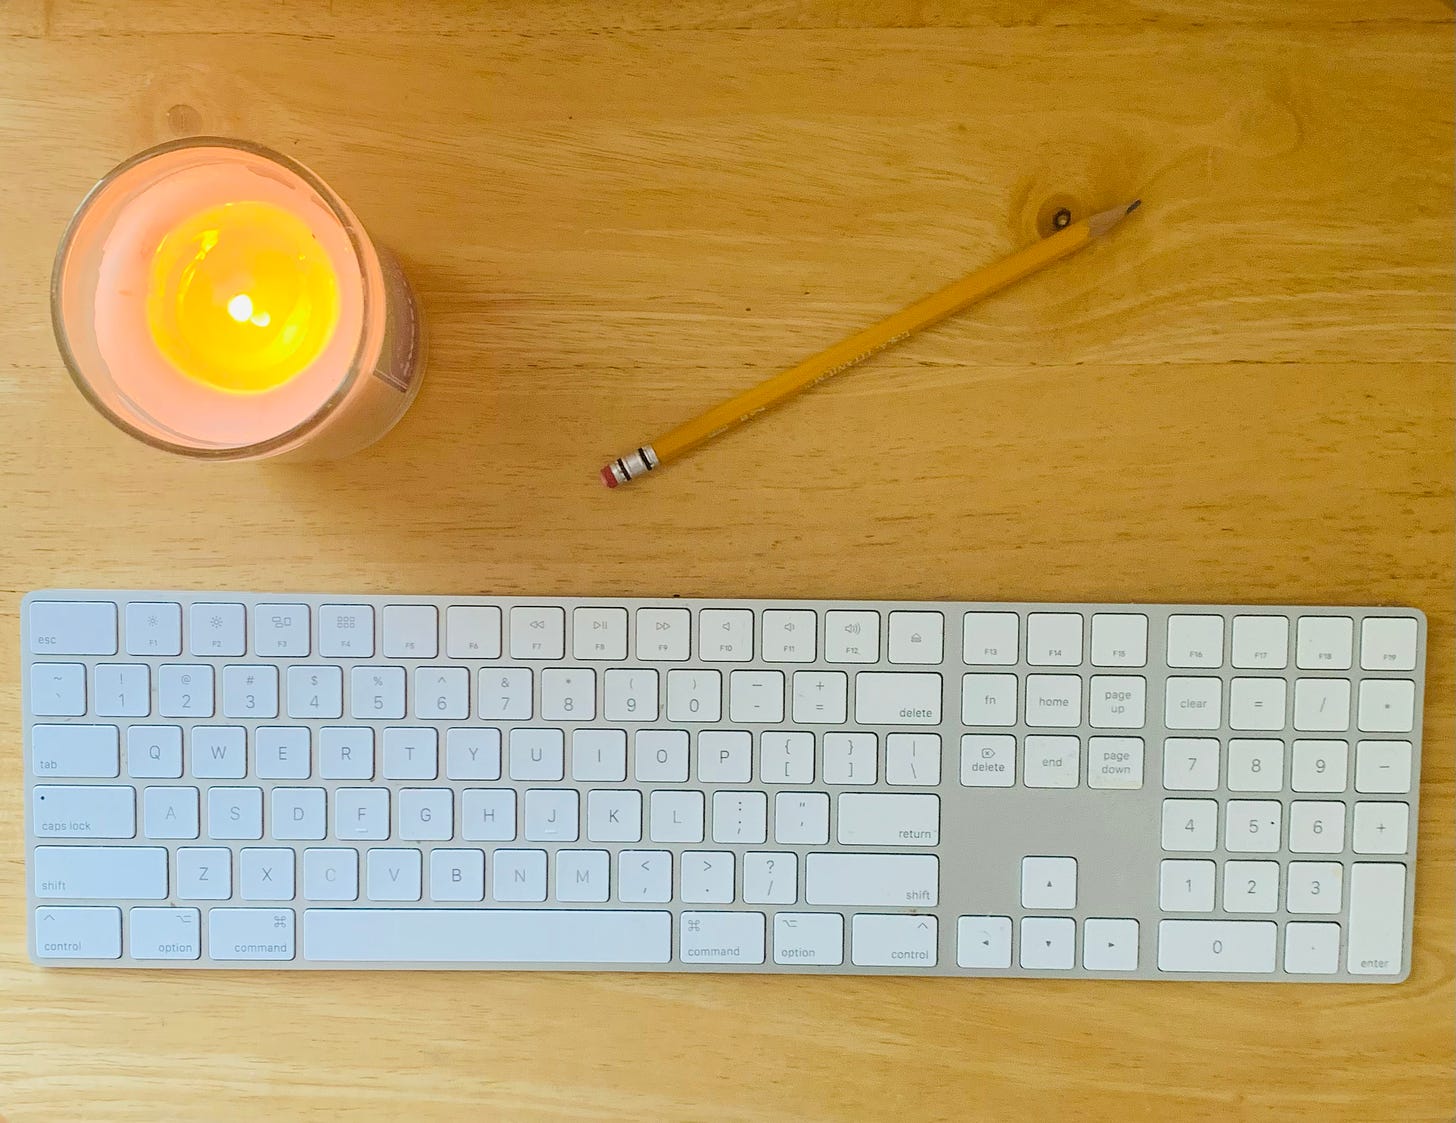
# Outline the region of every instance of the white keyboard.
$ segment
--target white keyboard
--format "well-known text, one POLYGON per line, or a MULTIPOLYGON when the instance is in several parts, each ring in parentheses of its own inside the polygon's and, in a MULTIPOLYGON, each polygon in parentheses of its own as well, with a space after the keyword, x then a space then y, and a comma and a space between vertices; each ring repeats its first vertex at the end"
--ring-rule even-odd
POLYGON ((655 600, 49 591, 28 595, 22 609, 25 790, 31 957, 44 966, 571 969, 1398 982, 1409 972, 1426 618, 1406 608, 655 600))

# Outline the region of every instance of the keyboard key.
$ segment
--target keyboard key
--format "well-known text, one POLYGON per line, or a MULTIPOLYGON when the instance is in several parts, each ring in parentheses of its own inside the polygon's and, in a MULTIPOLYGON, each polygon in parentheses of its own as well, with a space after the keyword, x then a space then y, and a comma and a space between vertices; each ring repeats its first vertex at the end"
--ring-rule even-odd
POLYGON ((1230 696, 1228 722, 1231 729, 1269 731, 1282 730, 1286 724, 1286 681, 1281 678, 1264 677, 1260 678, 1235 678, 1230 685, 1230 696))
POLYGON ((433 849, 430 856, 430 895, 432 900, 451 902, 478 902, 484 899, 485 854, 479 849, 433 849))
POLYGON ((1300 619, 1297 626, 1296 664, 1300 669, 1342 670, 1350 668, 1352 663, 1353 619, 1346 617, 1307 616, 1300 619))
POLYGON ((1075 908, 1077 895, 1077 861, 1070 857, 1023 857, 1021 867, 1021 907, 1029 909, 1054 909, 1069 910, 1075 908))
POLYGON ((48 905, 36 908, 34 915, 35 947, 37 957, 48 959, 119 959, 121 955, 121 910, 114 907, 67 907, 48 905))
MULTIPOLYGON (((352 849, 336 848, 308 848, 303 853, 303 895, 305 899, 320 901, 353 901, 358 899, 358 852, 352 849)), ((449 853, 448 851, 433 851, 432 856, 449 853)))
POLYGON ((439 654, 439 629, 438 610, 432 605, 386 605, 382 612, 382 649, 386 659, 435 659, 439 654))
POLYGON ((491 892, 494 900, 502 902, 540 902, 546 900, 546 852, 542 850, 498 850, 493 855, 491 892))
POLYGON ((1027 625, 1027 643, 1026 662, 1034 666, 1076 666, 1082 662, 1083 620, 1079 613, 1029 613, 1027 625))
POLYGON ((603 675, 604 685, 603 713, 606 720, 614 722, 652 722, 658 720, 658 673, 652 670, 614 668, 606 670, 603 675))
POLYGON ((277 787, 272 790, 271 797, 270 819, 273 838, 280 840, 322 840, 326 833, 325 791, 320 788, 295 788, 277 787))
POLYGON ((1354 974, 1396 975, 1402 972, 1403 939, 1405 920, 1406 866, 1398 863, 1355 863, 1350 869, 1347 956, 1345 969, 1354 974))
MULTIPOLYGON (((362 841, 366 840, 379 841, 389 838, 389 790, 381 788, 338 788, 334 796, 334 833, 341 840, 362 841)), ((468 791, 462 794, 462 806, 468 806, 472 792, 468 791)))
POLYGON ((671 730, 642 730, 635 735, 634 754, 634 776, 637 781, 649 783, 682 783, 688 779, 689 740, 687 732, 671 730))
POLYGON ((1228 764, 1227 787, 1235 792, 1277 792, 1283 789, 1283 768, 1284 746, 1283 741, 1268 739, 1245 739, 1233 738, 1228 743, 1228 764))
POLYGON ((119 775, 120 741, 118 727, 108 725, 51 724, 37 724, 31 727, 31 756, 32 770, 37 777, 73 778, 80 777, 115 777, 119 775))
POLYGON ((83 716, 87 709, 85 668, 82 664, 60 663, 34 663, 30 670, 28 703, 32 713, 37 717, 58 716, 83 716))
POLYGON ((533 716, 532 673, 529 669, 519 668, 491 667, 481 669, 478 681, 479 691, 478 716, 485 721, 512 721, 529 720, 533 716))
POLYGON ((1264 921, 1161 920, 1158 927, 1158 969, 1167 972, 1230 973, 1269 973, 1275 970, 1276 923, 1264 921))
POLYGON ((1095 728, 1135 730, 1143 728, 1145 721, 1146 693, 1146 680, 1139 676, 1104 676, 1092 676, 1089 692, 1089 710, 1088 723, 1095 728))
POLYGON ((1143 782, 1144 742, 1140 737, 1091 737, 1088 742, 1088 762, 1087 771, 1089 787, 1101 789, 1132 790, 1141 789, 1143 782))
POLYGON ((1280 868, 1278 862, 1230 860, 1224 864, 1223 911, 1234 913, 1272 913, 1278 910, 1280 878, 1280 868))
POLYGON ((735 857, 730 851, 685 851, 681 856, 681 875, 680 898, 685 903, 706 904, 728 904, 734 901, 735 857))
POLYGON ((848 793, 838 797, 837 838, 840 845, 863 846, 936 846, 940 839, 940 799, 935 795, 883 794, 848 793))
POLYGON ((248 847, 241 850, 238 856, 239 898, 246 901, 288 901, 294 898, 294 851, 286 848, 262 847, 248 847))
POLYGON ((1013 612, 971 612, 964 615, 962 633, 962 660, 969 665, 1015 665, 1018 660, 1019 634, 1019 616, 1013 612))
POLYGON ((1201 860, 1163 860, 1160 864, 1159 908, 1166 912, 1211 912, 1214 906, 1215 892, 1215 862, 1201 860))
POLYGON ((851 961, 857 966, 913 967, 932 967, 938 963, 938 922, 935 916, 856 914, 851 921, 851 961))
POLYGON ((1075 727, 1082 723, 1081 703, 1082 679, 1072 675, 1055 675, 1033 674, 1026 677, 1026 725, 1037 727, 1075 727))
POLYGON ((721 720, 723 686, 721 673, 715 670, 669 670, 667 674, 667 720, 674 722, 711 723, 721 720))
POLYGON ((775 842, 782 845, 823 845, 829 841, 829 796, 821 792, 780 792, 775 795, 775 842))
MULTIPOLYGON (((463 720, 468 716, 470 678, 468 669, 460 667, 416 667, 414 677, 413 713, 415 718, 430 720, 463 720)), ((294 671, 290 669, 290 693, 294 671)), ((316 716, 339 716, 338 714, 316 716)))
POLYGON ((373 658, 375 653, 374 622, 374 608, 369 605, 347 604, 321 605, 318 611, 319 655, 324 658, 373 658))
POLYGON ((823 778, 825 783, 835 785, 850 784, 869 785, 877 781, 877 735, 870 733, 834 733, 823 734, 823 778))
POLYGON ((222 713, 225 718, 248 718, 273 719, 279 716, 279 685, 278 668, 271 665, 229 665, 222 669, 222 713))
POLYGON ((720 963, 762 964, 765 957, 765 919, 762 913, 751 913, 685 911, 680 916, 679 939, 679 955, 684 963, 720 963))
POLYGON ((944 652, 944 616, 941 612, 919 611, 891 611, 889 615, 888 638, 888 661, 893 664, 939 665, 942 661, 944 652))
POLYGON ((1279 802, 1270 800, 1230 800, 1226 806, 1224 848, 1230 852, 1277 852, 1280 848, 1283 808, 1279 802))
POLYGON ((747 731, 724 730, 704 730, 698 735, 697 778, 701 783, 716 784, 745 784, 751 780, 752 760, 752 737, 747 731))
POLYGON ((508 963, 665 964, 671 960, 672 913, 646 910, 372 909, 308 909, 304 917, 303 958, 314 961, 508 963))
POLYGON ((201 954, 200 913, 197 908, 172 908, 138 907, 130 910, 128 915, 130 955, 139 960, 198 960, 201 954))
POLYGON ((608 901, 610 892, 609 853, 602 850, 557 850, 556 855, 555 899, 561 902, 574 903, 602 903, 608 901))
POLYGON ((1337 862, 1291 862, 1288 867, 1287 906, 1289 912, 1301 914, 1317 913, 1338 914, 1342 906, 1343 866, 1337 862))
POLYGON ((310 610, 305 604, 259 604, 253 609, 253 648, 256 655, 264 657, 306 657, 311 653, 310 638, 310 610))
POLYGON ((982 787, 1009 787, 1014 785, 1016 741, 1011 735, 962 735, 960 777, 962 785, 982 787))
POLYGON ((650 796, 649 837, 653 842, 701 843, 704 838, 704 798, 701 792, 653 791, 650 796))
POLYGON ((1165 724, 1168 729, 1189 730, 1214 730, 1220 728, 1222 709, 1222 680, 1210 677, 1169 677, 1166 681, 1165 724))
POLYGON ((792 680, 792 719, 795 723, 821 725, 844 723, 847 713, 848 676, 842 672, 819 672, 795 671, 792 680))
POLYGON ((1289 848, 1293 853, 1340 853, 1344 848, 1345 803, 1330 801, 1297 801, 1290 806, 1290 825, 1289 848))
POLYGON ((825 613, 825 661, 831 663, 876 663, 879 658, 880 617, 875 611, 852 611, 830 610, 825 613))
MULTIPOLYGON (((743 900, 750 904, 793 904, 798 900, 797 883, 797 855, 791 853, 751 852, 744 855, 743 900)), ((827 822, 824 833, 827 841, 827 822)))
POLYGON ((1165 738, 1163 761, 1163 785, 1168 790, 1214 791, 1220 786, 1220 744, 1215 738, 1165 738))
POLYGON ((814 853, 807 856, 805 866, 805 902, 812 905, 825 905, 929 907, 939 904, 938 881, 939 859, 933 855, 814 853))
POLYGON ((891 733, 886 736, 886 758, 885 779, 888 784, 911 786, 938 786, 941 775, 941 740, 938 734, 918 733, 891 733))
POLYGON ((761 617, 762 634, 761 641, 763 661, 774 663, 800 663, 813 662, 816 655, 816 639, 817 623, 816 614, 809 610, 765 610, 761 617))
POLYGON ((1012 923, 1008 916, 961 916, 957 923, 957 965, 964 968, 981 969, 1004 969, 1011 967, 1012 923))
POLYGON ((125 614, 126 654, 176 657, 182 655, 182 621, 181 606, 174 602, 133 602, 127 604, 125 614))
POLYGON ((1018 716, 1017 702, 1018 680, 1015 674, 965 674, 962 679, 962 723, 969 726, 992 727, 1014 726, 1017 722, 1018 716))
POLYGON ((587 793, 587 839, 594 842, 640 842, 642 835, 642 794, 636 791, 595 790, 587 793))
POLYGON ((461 837, 468 841, 513 841, 517 837, 516 824, 516 793, 512 790, 466 789, 461 795, 461 837))
POLYGON ((502 649, 502 616, 500 608, 495 606, 471 606, 453 605, 446 608, 446 649, 448 657, 454 659, 495 659, 500 657, 502 649))
POLYGON ((544 720, 576 722, 593 720, 596 715, 596 672, 590 669, 572 668, 548 668, 541 672, 541 713, 544 720))
POLYGON ((1366 680, 1360 683, 1358 709, 1358 725, 1360 730, 1370 732, 1410 732, 1414 723, 1414 682, 1409 680, 1366 680))
POLYGON ((579 781, 604 782, 619 782, 626 779, 627 743, 626 733, 620 730, 578 729, 572 732, 572 779, 579 781))
POLYGON ((699 635, 698 639, 699 657, 705 662, 745 662, 752 659, 754 619, 752 611, 744 609, 702 609, 699 614, 699 635))
POLYGON ((759 738, 760 780, 770 784, 808 784, 813 782, 815 774, 814 759, 814 735, 808 732, 792 732, 764 731, 759 738))
POLYGON ((208 911, 208 956, 214 960, 257 961, 289 961, 295 957, 294 938, 295 914, 291 908, 213 908, 208 911))
MULTIPOLYGON (((937 673, 897 672, 860 672, 855 677, 855 722, 861 725, 940 725, 943 687, 941 675, 937 673)), ((807 679, 809 672, 795 672, 795 721, 804 720, 799 717, 798 694, 800 679, 807 679)), ((831 717, 831 721, 844 721, 844 714, 840 711, 838 717, 831 717)))
POLYGON ((1288 666, 1288 649, 1289 619, 1283 616, 1241 615, 1234 617, 1232 643, 1232 666, 1236 668, 1282 670, 1288 666))
POLYGON ((207 727, 193 727, 191 735, 190 762, 192 776, 201 779, 242 779, 246 774, 246 737, 244 728, 235 726, 207 727))
POLYGON ((1147 646, 1148 618, 1139 614, 1121 614, 1099 613, 1092 617, 1091 662, 1096 667, 1144 667, 1147 662, 1147 646))
POLYGON ((784 713, 785 685, 782 671, 731 671, 729 678, 729 719, 736 723, 775 724, 782 722, 784 713))
POLYGON ((176 850, 176 882, 175 893, 178 898, 189 900, 228 900, 232 895, 231 874, 232 852, 225 848, 203 847, 183 847, 176 850))
MULTIPOLYGON (((560 842, 576 842, 579 836, 579 794, 574 790, 531 789, 524 793, 524 836, 527 841, 560 842)), ((450 792, 443 791, 438 794, 443 798, 445 812, 448 816, 450 792)), ((440 837, 449 838, 448 832, 440 837)))
POLYGON ((627 656, 627 612, 624 608, 604 607, 577 607, 572 614, 573 637, 572 650, 575 659, 599 661, 622 661, 627 656))
POLYGON ((1340 926, 1334 923, 1290 922, 1285 927, 1284 971, 1293 974, 1331 974, 1339 971, 1340 926))
POLYGON ((563 609, 555 607, 525 607, 517 606, 510 609, 510 650, 512 659, 553 660, 563 658, 565 641, 565 617, 563 609))
POLYGON ((117 609, 114 603, 102 601, 37 601, 30 601, 28 612, 29 634, 29 652, 40 655, 111 656, 118 653, 117 634, 117 609))
POLYGON ((434 780, 438 774, 438 734, 434 728, 388 728, 383 731, 382 775, 384 779, 415 780, 434 780))
POLYGON ((167 850, 161 847, 107 846, 54 846, 38 845, 32 852, 31 868, 34 896, 44 899, 137 899, 164 899, 167 895, 167 850))
MULTIPOLYGON (((366 858, 366 897, 372 901, 418 901, 421 896, 421 852, 416 849, 375 848, 368 850, 366 858)), ((500 851, 497 859, 508 864, 511 851, 500 851)), ((544 899, 544 888, 542 896, 534 899, 544 899)), ((501 876, 498 867, 497 880, 501 876)), ((544 883, 544 867, 541 876, 544 883)))
POLYGON ((1167 851, 1211 851, 1215 849, 1217 832, 1218 803, 1212 800, 1191 800, 1165 799, 1163 803, 1161 836, 1162 848, 1167 851))
POLYGON ((1355 786, 1357 791, 1364 793, 1384 793, 1403 794, 1409 792, 1412 786, 1412 744, 1408 741, 1361 741, 1357 744, 1355 786))
POLYGON ((190 607, 188 628, 190 637, 189 653, 194 656, 239 657, 246 653, 245 637, 246 633, 244 605, 234 603, 195 603, 190 607))
POLYGON ((324 779, 367 780, 374 778, 374 731, 368 727, 325 727, 319 731, 319 776, 324 779))
POLYGON ((636 612, 636 653, 638 658, 645 661, 686 661, 691 655, 691 612, 683 608, 642 608, 636 612))
POLYGON ((1362 621, 1360 665, 1362 669, 1378 671, 1411 671, 1415 670, 1418 641, 1418 628, 1416 620, 1409 618, 1371 617, 1362 621))
POLYGON ((217 840, 254 840, 262 838, 263 815, 262 810, 262 789, 249 787, 213 787, 208 790, 208 833, 210 838, 217 840))
POLYGON ((1357 854, 1404 854, 1409 845, 1409 805, 1404 802, 1360 802, 1355 805, 1352 847, 1357 854))
POLYGON ((509 731, 509 775, 512 780, 543 781, 561 781, 564 777, 564 733, 559 729, 527 729, 520 728, 509 731))
POLYGON ((501 775, 501 737, 498 728, 457 727, 446 730, 446 778, 453 780, 498 780, 501 775))
POLYGON ((1297 792, 1343 792, 1347 784, 1348 758, 1348 743, 1343 740, 1295 740, 1293 747, 1293 760, 1291 772, 1291 788, 1297 792))
POLYGON ((150 713, 151 697, 149 667, 139 664, 100 664, 94 668, 93 712, 102 717, 127 716, 131 717, 146 716, 150 713))
POLYGON ((1109 972, 1132 972, 1138 968, 1139 925, 1135 919, 1089 918, 1083 923, 1083 966, 1086 970, 1109 972))
POLYGON ((115 839, 133 838, 136 834, 136 796, 131 787, 36 785, 33 789, 31 828, 38 838, 82 838, 115 839))
POLYGON ((267 779, 306 779, 310 774, 311 761, 310 750, 310 730, 305 727, 260 727, 254 733, 255 763, 255 776, 267 779))
POLYGON ((1068 918, 1031 916, 1021 920, 1020 967, 1031 970, 1071 970, 1075 964, 1075 922, 1068 918))
MULTIPOLYGON (((624 903, 662 903, 670 900, 672 891, 672 853, 665 851, 624 850, 619 853, 618 878, 618 899, 624 903)), ((593 912, 585 915, 597 916, 602 914, 593 912)))
POLYGON ((774 963, 842 966, 844 945, 843 917, 833 913, 777 913, 774 919, 774 963))
POLYGON ((1030 788, 1076 788, 1080 781, 1080 741, 1075 736, 1027 736, 1024 740, 1023 783, 1030 788))
POLYGON ((211 718, 214 714, 214 669, 209 665, 173 665, 161 665, 158 674, 157 712, 160 716, 174 718, 211 718))
POLYGON ((1224 617, 1213 615, 1174 615, 1168 617, 1167 632, 1167 663, 1169 667, 1186 668, 1217 668, 1223 666, 1224 617))
MULTIPOLYGON (((290 718, 306 718, 339 719, 343 712, 343 684, 342 669, 336 666, 318 666, 298 665, 287 669, 287 713, 290 718)), ((442 718, 455 715, 441 714, 442 718)), ((457 716, 465 716, 463 712, 457 716)))
POLYGON ((143 793, 143 834, 146 838, 174 840, 196 839, 199 834, 199 794, 197 788, 167 786, 146 788, 143 793))
MULTIPOLYGON (((182 729, 177 726, 133 726, 127 729, 127 772, 131 778, 180 778, 183 768, 182 745, 182 729)), ((194 739, 199 731, 194 728, 194 739)))

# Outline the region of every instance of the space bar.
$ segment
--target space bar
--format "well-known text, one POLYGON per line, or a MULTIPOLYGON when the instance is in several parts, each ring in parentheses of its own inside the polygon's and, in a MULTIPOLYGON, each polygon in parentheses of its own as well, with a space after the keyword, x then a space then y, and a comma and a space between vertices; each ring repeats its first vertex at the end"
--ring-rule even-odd
POLYGON ((671 913, 659 911, 454 909, 309 909, 304 912, 303 959, 316 961, 574 964, 668 963, 671 955, 671 913))

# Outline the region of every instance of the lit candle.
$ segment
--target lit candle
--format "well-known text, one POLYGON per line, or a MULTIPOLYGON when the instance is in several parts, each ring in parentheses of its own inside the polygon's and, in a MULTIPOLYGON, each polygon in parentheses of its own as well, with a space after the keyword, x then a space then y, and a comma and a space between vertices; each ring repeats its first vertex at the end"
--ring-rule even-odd
POLYGON ((125 163, 100 184, 78 211, 58 256, 52 295, 58 340, 73 376, 90 399, 115 423, 151 444, 192 455, 239 459, 299 451, 318 456, 342 455, 375 440, 399 418, 418 388, 421 368, 420 328, 409 289, 392 258, 373 244, 341 201, 307 170, 272 153, 236 142, 204 140, 162 146, 125 163))

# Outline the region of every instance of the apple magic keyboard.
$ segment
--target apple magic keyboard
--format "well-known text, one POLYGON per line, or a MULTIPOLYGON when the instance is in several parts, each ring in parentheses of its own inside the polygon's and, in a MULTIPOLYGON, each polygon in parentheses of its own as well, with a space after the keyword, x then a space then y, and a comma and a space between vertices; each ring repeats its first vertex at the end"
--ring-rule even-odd
POLYGON ((43 966, 190 968, 448 968, 1398 982, 1409 974, 1426 621, 1411 608, 383 596, 46 590, 25 597, 21 614, 29 953, 43 966))

